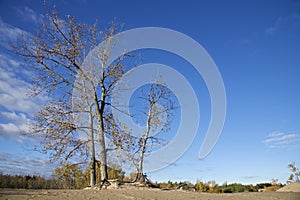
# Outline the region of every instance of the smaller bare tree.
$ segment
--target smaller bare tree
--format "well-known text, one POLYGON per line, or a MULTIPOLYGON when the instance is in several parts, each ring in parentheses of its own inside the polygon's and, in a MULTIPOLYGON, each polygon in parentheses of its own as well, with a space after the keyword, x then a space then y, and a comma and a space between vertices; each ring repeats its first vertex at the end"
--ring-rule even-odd
POLYGON ((165 133, 170 130, 171 122, 173 118, 174 110, 176 109, 175 104, 175 99, 174 95, 171 90, 167 88, 166 84, 156 83, 150 83, 148 90, 142 91, 140 97, 138 98, 142 99, 145 106, 145 108, 142 113, 146 119, 146 125, 145 129, 140 138, 137 138, 137 144, 135 153, 137 153, 137 158, 134 160, 137 161, 137 174, 136 181, 147 182, 146 178, 144 174, 144 164, 145 154, 150 153, 157 148, 167 144, 168 142, 167 140, 163 139, 161 133, 165 133))

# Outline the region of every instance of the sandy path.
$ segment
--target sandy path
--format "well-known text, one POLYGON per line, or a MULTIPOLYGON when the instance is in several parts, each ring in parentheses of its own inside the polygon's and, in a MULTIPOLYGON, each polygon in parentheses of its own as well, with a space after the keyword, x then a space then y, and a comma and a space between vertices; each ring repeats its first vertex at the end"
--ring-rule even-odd
POLYGON ((123 189, 103 190, 99 191, 95 190, 22 190, 4 189, 0 189, 0 199, 17 200, 28 200, 32 199, 53 200, 68 200, 85 199, 90 200, 98 199, 105 200, 103 199, 116 200, 122 199, 135 200, 140 200, 144 199, 149 200, 156 200, 160 199, 169 200, 193 199, 208 200, 215 200, 219 199, 230 200, 236 200, 240 199, 251 200, 281 200, 300 200, 300 193, 280 193, 276 192, 258 193, 247 193, 225 194, 212 194, 192 192, 180 191, 163 191, 156 189, 123 189))

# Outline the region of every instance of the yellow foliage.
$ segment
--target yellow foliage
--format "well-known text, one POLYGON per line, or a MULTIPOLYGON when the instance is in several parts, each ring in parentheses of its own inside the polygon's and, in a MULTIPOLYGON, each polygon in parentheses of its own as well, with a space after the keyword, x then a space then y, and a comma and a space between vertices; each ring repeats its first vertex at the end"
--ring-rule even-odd
POLYGON ((265 187, 265 192, 277 191, 277 190, 281 188, 281 186, 279 185, 271 185, 273 186, 265 187))

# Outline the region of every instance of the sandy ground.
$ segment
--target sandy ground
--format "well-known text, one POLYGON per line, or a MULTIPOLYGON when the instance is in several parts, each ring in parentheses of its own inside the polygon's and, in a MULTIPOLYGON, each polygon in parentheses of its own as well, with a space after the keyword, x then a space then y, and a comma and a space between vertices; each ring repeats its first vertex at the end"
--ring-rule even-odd
POLYGON ((297 183, 292 183, 283 187, 284 188, 280 188, 279 190, 276 191, 281 192, 299 192, 300 194, 300 182, 295 182, 297 183))
POLYGON ((237 200, 241 199, 254 200, 281 200, 279 199, 288 200, 300 200, 300 193, 290 192, 276 192, 254 193, 246 193, 224 194, 213 194, 201 193, 185 191, 162 191, 158 189, 133 188, 127 189, 121 188, 122 189, 99 190, 101 191, 95 190, 30 190, 0 189, 0 200, 28 200, 32 199, 51 200, 65 200, 87 199, 93 200, 99 199, 103 200, 105 199, 114 200, 125 199, 140 200, 144 199, 149 200, 167 199, 178 200, 186 199, 215 200, 220 199, 229 200, 237 200))

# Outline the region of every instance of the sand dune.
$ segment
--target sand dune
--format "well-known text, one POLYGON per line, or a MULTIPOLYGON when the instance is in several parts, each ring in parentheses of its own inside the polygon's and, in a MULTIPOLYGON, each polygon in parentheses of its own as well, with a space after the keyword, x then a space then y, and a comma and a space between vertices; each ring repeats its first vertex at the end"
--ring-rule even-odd
POLYGON ((292 183, 283 187, 284 188, 280 188, 279 190, 276 191, 279 192, 300 192, 300 182, 296 183, 292 183))

